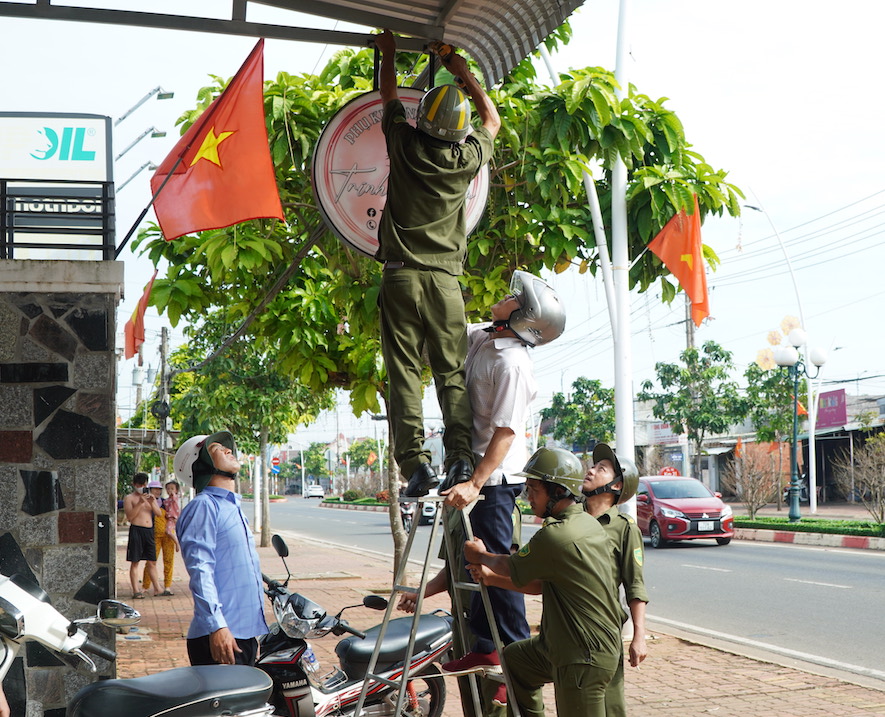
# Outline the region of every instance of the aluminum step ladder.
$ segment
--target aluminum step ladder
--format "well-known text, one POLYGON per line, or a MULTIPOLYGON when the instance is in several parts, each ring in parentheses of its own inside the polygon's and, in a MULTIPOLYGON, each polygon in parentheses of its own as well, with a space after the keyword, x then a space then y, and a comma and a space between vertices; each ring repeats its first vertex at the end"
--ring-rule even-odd
MULTIPOLYGON (((421 615, 434 547, 437 543, 436 538, 442 520, 450 517, 450 511, 454 510, 443 505, 445 496, 429 496, 419 497, 399 497, 399 503, 416 502, 418 506, 398 570, 373 652, 354 712, 355 717, 362 715, 364 703, 371 683, 383 683, 398 689, 394 715, 401 715, 405 701, 418 624, 421 615), (395 681, 384 678, 374 672, 385 634, 395 609, 397 595, 403 592, 416 592, 417 596, 401 678, 395 681), (429 502, 437 503, 423 564, 419 585, 416 589, 405 585, 409 558, 420 521, 423 505, 429 502)), ((449 572, 449 582, 454 608, 453 621, 465 649, 469 649, 468 634, 463 603, 461 597, 461 590, 480 592, 496 649, 500 655, 503 649, 485 586, 455 579, 462 559, 461 546, 451 545, 451 534, 444 529, 444 542, 447 556, 455 556, 445 561, 449 572)), ((463 675, 468 678, 472 704, 475 717, 483 715, 478 680, 480 670, 463 675)), ((513 695, 512 684, 506 666, 502 660, 502 675, 485 673, 491 679, 504 681, 507 686, 508 697, 514 717, 522 717, 513 695)), ((464 532, 468 539, 474 538, 469 519, 470 506, 461 513, 464 532)))

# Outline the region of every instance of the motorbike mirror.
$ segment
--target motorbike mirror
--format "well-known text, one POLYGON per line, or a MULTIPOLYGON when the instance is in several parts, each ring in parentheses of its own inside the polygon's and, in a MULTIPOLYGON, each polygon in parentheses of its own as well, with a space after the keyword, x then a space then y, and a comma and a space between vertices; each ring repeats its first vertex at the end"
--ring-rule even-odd
POLYGON ((289 553, 288 547, 283 538, 277 534, 272 535, 272 545, 278 555, 282 558, 288 557, 289 553))
POLYGON ((126 627, 134 625, 140 621, 141 617, 140 613, 130 606, 122 602, 115 600, 107 599, 99 602, 96 615, 99 622, 110 627, 126 627))
POLYGON ((376 595, 368 595, 363 598, 363 606, 375 610, 385 610, 388 606, 388 601, 383 597, 376 595))

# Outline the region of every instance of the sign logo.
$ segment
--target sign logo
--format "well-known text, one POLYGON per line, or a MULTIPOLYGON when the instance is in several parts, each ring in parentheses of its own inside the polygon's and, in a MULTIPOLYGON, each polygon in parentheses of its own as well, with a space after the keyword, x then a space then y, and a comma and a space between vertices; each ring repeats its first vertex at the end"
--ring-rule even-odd
POLYGON ((94 136, 96 131, 92 128, 78 127, 63 127, 60 138, 57 131, 45 125, 37 134, 41 136, 45 147, 37 148, 29 155, 35 159, 43 161, 56 158, 60 161, 94 161, 97 152, 85 148, 87 135, 94 136))

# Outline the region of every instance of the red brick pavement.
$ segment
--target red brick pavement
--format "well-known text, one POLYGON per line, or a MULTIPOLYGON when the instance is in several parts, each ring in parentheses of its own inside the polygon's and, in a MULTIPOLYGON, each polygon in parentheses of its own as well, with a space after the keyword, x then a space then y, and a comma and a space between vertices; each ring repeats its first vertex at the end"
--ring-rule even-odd
MULTIPOLYGON (((872 715, 885 716, 885 692, 699 645, 660 632, 650 636, 649 656, 640 670, 627 669, 627 697, 630 717, 684 717, 688 715, 740 715, 747 717, 856 717, 872 715)), ((188 664, 184 639, 193 609, 184 569, 179 558, 175 566, 174 596, 131 600, 125 551, 125 533, 121 532, 118 550, 117 597, 136 606, 144 617, 136 631, 117 639, 119 677, 134 677, 188 664)), ((287 561, 293 573, 295 588, 331 612, 360 602, 365 593, 388 593, 393 579, 390 562, 375 555, 336 549, 289 537, 290 556, 287 561)), ((286 577, 280 560, 271 548, 258 548, 264 572, 276 578, 286 577)), ((347 617, 355 627, 365 629, 379 623, 381 613, 359 608, 348 611, 347 617)), ((311 642, 321 664, 330 665, 334 660, 335 636, 311 642)), ((453 678, 446 678, 449 694, 443 717, 460 717, 461 711, 453 678)), ((528 598, 529 621, 536 627, 540 617, 540 599, 528 598)), ((448 607, 445 595, 425 600, 428 609, 448 607)), ((549 715, 556 715, 551 689, 544 692, 549 715)))

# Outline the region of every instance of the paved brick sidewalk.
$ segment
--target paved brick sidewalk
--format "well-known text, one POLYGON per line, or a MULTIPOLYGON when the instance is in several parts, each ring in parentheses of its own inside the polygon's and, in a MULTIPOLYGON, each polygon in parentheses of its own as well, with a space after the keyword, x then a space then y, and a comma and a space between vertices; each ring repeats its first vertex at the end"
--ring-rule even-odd
MULTIPOLYGON (((630 717, 684 717, 688 715, 741 715, 745 717, 856 717, 871 715, 885 716, 885 692, 707 647, 657 632, 650 639, 649 656, 640 670, 627 669, 627 697, 630 717)), ((132 601, 125 558, 125 532, 120 532, 118 549, 117 596, 135 606, 143 614, 141 625, 127 636, 118 636, 118 676, 134 677, 188 664, 184 640, 193 608, 181 559, 176 559, 174 596, 132 601)), ((385 559, 369 554, 336 549, 289 536, 289 567, 294 577, 294 588, 333 613, 345 605, 358 604, 366 593, 388 594, 392 580, 392 567, 385 559)), ((286 577, 281 562, 271 548, 258 549, 264 573, 276 578, 286 577)), ((382 614, 358 607, 346 613, 353 626, 364 629, 379 623, 382 614)), ((311 642, 322 665, 332 664, 337 637, 331 636, 311 642)), ((444 717, 460 717, 461 713, 455 680, 446 677, 448 695, 444 717)), ((540 618, 540 598, 528 598, 530 624, 536 627, 540 618)), ((447 597, 439 596, 424 601, 428 609, 447 607, 447 597)), ((556 715, 551 689, 545 693, 549 716, 556 715)))

